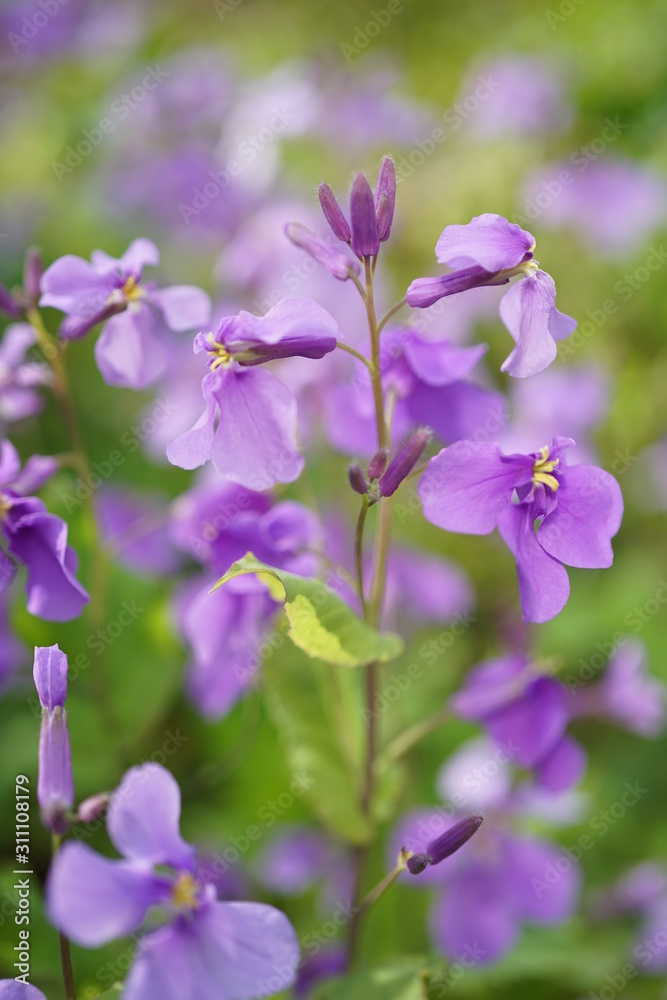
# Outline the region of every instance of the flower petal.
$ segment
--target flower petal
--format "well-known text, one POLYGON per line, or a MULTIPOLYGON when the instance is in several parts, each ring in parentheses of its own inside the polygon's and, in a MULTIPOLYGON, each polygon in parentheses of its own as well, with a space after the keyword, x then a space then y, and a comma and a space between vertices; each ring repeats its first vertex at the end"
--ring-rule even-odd
POLYGON ((107 321, 95 345, 95 359, 106 384, 135 389, 141 389, 155 381, 164 371, 166 364, 166 353, 163 345, 155 335, 156 320, 147 306, 143 304, 134 308, 130 308, 107 321))
POLYGON ((473 218, 467 225, 451 225, 445 228, 436 245, 436 254, 438 261, 454 268, 463 268, 476 264, 490 272, 515 268, 534 247, 535 243, 533 236, 516 224, 509 223, 504 217, 489 212, 473 218))
MULTIPOLYGON (((555 286, 552 278, 540 270, 517 281, 507 292, 500 303, 500 317, 517 344, 500 368, 512 376, 521 378, 531 376, 545 369, 556 358, 557 348, 551 332, 552 314, 555 310, 555 286)), ((556 328, 560 331, 562 325, 556 322, 556 328)))
POLYGON ((64 707, 67 694, 67 684, 68 662, 66 654, 56 644, 48 647, 35 647, 33 671, 33 678, 41 705, 51 711, 57 706, 64 707))
POLYGON ((179 786, 169 771, 157 764, 147 763, 129 770, 111 797, 107 815, 107 831, 112 842, 118 851, 129 859, 149 862, 153 864, 168 864, 176 868, 192 868, 194 863, 194 848, 182 839, 179 829, 181 799, 179 786))
POLYGON ((444 897, 436 902, 431 914, 430 925, 432 938, 451 961, 474 958, 479 964, 491 963, 509 951, 519 935, 518 917, 513 901, 513 890, 508 873, 503 872, 502 867, 490 864, 477 863, 466 866, 454 876, 444 897))
POLYGON ((204 327, 209 323, 211 314, 211 301, 207 293, 198 287, 189 285, 183 285, 154 290, 149 293, 149 300, 157 305, 162 312, 165 322, 170 329, 179 332, 204 327))
POLYGON ((600 468, 583 464, 568 467, 562 476, 557 494, 557 506, 542 522, 537 532, 537 540, 544 550, 556 559, 570 566, 581 568, 606 568, 612 565, 613 555, 611 540, 620 528, 623 512, 623 496, 615 478, 600 468))
POLYGON ((70 314, 80 311, 77 307, 88 304, 91 309, 94 302, 96 312, 117 284, 110 275, 100 273, 92 264, 80 257, 72 255, 65 255, 54 262, 42 275, 40 285, 42 293, 39 306, 49 306, 70 314))
POLYGON ((401 342, 404 355, 412 371, 420 380, 428 385, 437 386, 448 385, 465 377, 473 370, 488 349, 486 344, 464 347, 457 346, 447 341, 435 341, 424 338, 412 332, 408 332, 401 342))
POLYGON ((515 904, 523 918, 541 924, 559 923, 569 918, 575 912, 580 894, 581 876, 579 866, 573 861, 555 844, 528 837, 513 837, 505 839, 504 850, 505 862, 512 875, 512 888, 515 904))
POLYGON ((553 794, 566 790, 579 782, 585 773, 587 761, 586 754, 578 742, 566 735, 558 741, 552 752, 541 764, 538 770, 539 784, 553 794))
POLYGON ((214 436, 214 429, 217 406, 216 400, 213 394, 213 387, 218 377, 214 374, 209 374, 202 380, 202 389, 207 407, 191 429, 181 434, 167 446, 166 454, 170 463, 183 469, 191 470, 199 467, 207 462, 211 456, 211 448, 214 436))
POLYGON ((503 513, 498 524, 503 539, 514 555, 517 562, 519 590, 524 621, 544 622, 558 615, 567 602, 570 590, 568 575, 563 565, 546 553, 535 537, 534 526, 534 515, 531 504, 510 505, 503 513))
POLYGON ((86 845, 70 841, 63 846, 53 861, 46 885, 47 911, 50 919, 61 931, 78 944, 87 947, 97 947, 132 932, 140 926, 149 908, 168 898, 170 887, 168 881, 149 870, 126 862, 107 859, 86 845))
POLYGON ((407 399, 405 405, 413 421, 418 424, 430 427, 442 441, 450 443, 468 439, 478 441, 496 437, 499 429, 507 423, 507 402, 502 394, 467 381, 457 381, 445 386, 430 386, 423 383, 418 384, 407 399))

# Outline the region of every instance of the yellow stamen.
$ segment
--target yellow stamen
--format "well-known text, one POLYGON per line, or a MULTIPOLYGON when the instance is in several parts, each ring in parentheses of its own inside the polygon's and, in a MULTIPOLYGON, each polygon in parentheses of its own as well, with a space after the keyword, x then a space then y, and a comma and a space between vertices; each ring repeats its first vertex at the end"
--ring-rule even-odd
POLYGON ((122 287, 122 291, 127 301, 131 302, 136 301, 142 297, 144 293, 134 276, 130 276, 125 282, 122 287))
POLYGON ((0 494, 0 521, 8 513, 11 508, 12 504, 11 500, 4 496, 0 494))
POLYGON ((191 874, 187 872, 183 872, 178 877, 172 889, 172 901, 175 907, 180 910, 195 909, 198 903, 197 896, 197 884, 191 874))
POLYGON ((207 339, 214 350, 210 352, 215 355, 210 367, 213 372, 219 367, 228 365, 233 360, 233 356, 229 353, 224 345, 213 338, 213 334, 209 332, 207 339))
POLYGON ((554 493, 559 487, 559 482, 551 473, 559 464, 559 459, 549 459, 549 449, 546 445, 539 450, 542 457, 535 462, 533 472, 532 482, 537 485, 539 483, 549 487, 554 493))

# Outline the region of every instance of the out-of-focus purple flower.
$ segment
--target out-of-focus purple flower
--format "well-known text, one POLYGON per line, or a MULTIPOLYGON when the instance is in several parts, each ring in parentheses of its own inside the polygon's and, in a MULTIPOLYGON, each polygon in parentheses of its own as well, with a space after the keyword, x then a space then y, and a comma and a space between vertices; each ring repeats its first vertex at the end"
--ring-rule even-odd
MULTIPOLYGON (((540 224, 550 228, 570 227, 597 254, 616 258, 626 256, 643 247, 652 232, 661 227, 667 217, 667 184, 660 174, 631 160, 605 157, 594 162, 582 156, 577 159, 574 170, 572 160, 549 165, 529 180, 524 191, 524 213, 531 218, 539 218, 540 224), (614 205, 614 212, 609 211, 609 205, 614 205)), ((657 270, 665 263, 657 251, 652 250, 647 267, 657 270)))
POLYGON ((15 568, 10 556, 25 564, 27 571, 26 591, 28 612, 50 621, 67 621, 79 616, 89 597, 76 578, 77 561, 76 554, 67 544, 68 525, 60 518, 47 512, 43 502, 31 495, 57 470, 56 460, 47 457, 32 456, 21 470, 19 456, 11 443, 5 439, 0 445, 0 526, 6 542, 6 552, 0 551, 0 593, 6 589, 13 580, 15 568))
POLYGON ((56 645, 48 647, 35 647, 33 677, 42 709, 39 745, 39 766, 37 796, 44 825, 60 836, 67 828, 67 814, 74 803, 74 787, 68 726, 68 713, 64 708, 67 692, 67 678, 68 664, 67 657, 56 645))
POLYGON ((492 141, 500 138, 536 134, 551 134, 567 129, 573 117, 572 109, 567 99, 562 75, 542 57, 507 55, 488 63, 479 63, 464 80, 454 109, 472 95, 477 98, 474 110, 462 119, 463 130, 478 139, 492 141))
POLYGON ((140 389, 155 381, 164 370, 166 362, 165 348, 156 332, 158 313, 170 329, 180 331, 200 328, 208 322, 211 308, 208 296, 199 288, 184 285, 159 289, 143 280, 143 268, 159 264, 159 251, 149 239, 136 239, 119 260, 99 250, 94 251, 90 262, 70 254, 57 260, 43 274, 41 282, 42 294, 40 305, 54 307, 67 315, 60 328, 60 335, 69 339, 81 338, 97 324, 104 323, 104 328, 95 346, 95 357, 102 376, 108 384, 140 389))
POLYGON ((648 672, 646 647, 638 639, 629 639, 626 644, 616 650, 610 659, 599 682, 576 688, 573 692, 573 712, 577 715, 586 715, 600 716, 642 736, 649 737, 658 735, 664 727, 667 686, 648 672))
MULTIPOLYGON (((417 887, 436 887, 436 895, 429 920, 432 939, 451 961, 461 960, 475 943, 477 961, 486 965, 497 961, 514 945, 524 924, 550 925, 565 921, 574 913, 578 900, 581 880, 578 865, 569 859, 565 871, 561 863, 562 851, 550 841, 507 829, 507 816, 514 808, 508 782, 490 806, 490 801, 483 824, 472 838, 443 865, 426 868, 418 878, 407 880, 407 884, 417 887)), ((422 808, 403 817, 392 834, 388 856, 392 863, 402 846, 418 855, 428 852, 429 845, 441 838, 446 842, 459 821, 457 811, 449 805, 435 809, 422 808)), ((463 808, 480 809, 480 800, 471 796, 471 789, 493 782, 503 769, 496 748, 489 742, 479 761, 483 775, 458 762, 456 754, 445 764, 438 783, 449 787, 453 800, 463 808)))
POLYGON ((437 260, 455 269, 442 277, 414 279, 406 294, 407 304, 418 309, 429 307, 444 297, 474 288, 508 283, 511 277, 519 276, 520 280, 511 287, 500 302, 500 317, 517 344, 500 368, 515 377, 527 377, 543 370, 555 359, 557 351, 556 341, 569 337, 576 327, 576 321, 555 308, 556 289, 552 277, 541 270, 533 257, 536 242, 531 234, 498 215, 487 213, 472 219, 468 225, 451 225, 445 228, 436 245, 437 260))
MULTIPOLYGON (((348 970, 349 957, 345 948, 339 945, 329 945, 306 957, 300 967, 294 989, 294 993, 296 1000, 304 1000, 311 996, 314 986, 329 978, 342 975, 348 970)), ((0 996, 0 1000, 5 999, 0 996)))
POLYGON ((41 386, 50 384, 52 380, 51 372, 47 365, 26 360, 26 355, 36 342, 36 333, 29 324, 15 323, 8 326, 4 332, 0 347, 0 424, 7 424, 39 413, 43 407, 43 401, 37 389, 41 386))
POLYGON ((0 1000, 47 1000, 42 991, 30 984, 14 979, 8 980, 0 980, 0 1000))
POLYGON ((535 440, 548 440, 554 427, 559 427, 564 435, 577 440, 577 450, 572 462, 589 462, 595 458, 594 448, 588 442, 590 432, 604 420, 609 409, 610 391, 606 373, 591 364, 564 369, 553 367, 529 379, 513 381, 511 397, 513 418, 498 439, 505 453, 528 451, 535 440))
POLYGON ((242 577, 211 593, 213 582, 250 549, 263 562, 305 575, 311 575, 317 567, 317 558, 310 550, 316 546, 320 530, 316 517, 300 503, 285 501, 271 508, 266 497, 230 484, 197 489, 179 498, 173 508, 171 536, 175 543, 204 564, 206 572, 186 585, 178 603, 177 615, 183 635, 193 654, 188 671, 188 687, 192 698, 206 717, 219 718, 228 713, 242 695, 256 683, 262 659, 273 652, 268 636, 278 606, 269 596, 264 586, 255 577, 242 577))
POLYGON ((193 469, 204 464, 210 457, 216 469, 232 481, 255 490, 267 489, 279 482, 291 482, 300 475, 304 463, 295 442, 296 401, 287 387, 268 372, 251 369, 267 361, 298 356, 317 360, 336 348, 338 327, 332 317, 322 308, 309 300, 291 299, 280 302, 262 318, 245 312, 223 320, 216 337, 199 334, 195 340, 195 353, 206 352, 209 370, 201 383, 207 408, 192 429, 174 440, 167 450, 169 461, 182 468, 193 469))
MULTIPOLYGON (((384 393, 394 401, 392 425, 394 441, 401 441, 420 425, 430 427, 441 441, 450 442, 469 437, 485 439, 496 434, 506 421, 506 404, 503 396, 471 381, 468 377, 486 352, 486 345, 457 347, 444 340, 434 341, 406 327, 383 331, 381 357, 384 393)), ((372 456, 377 448, 377 435, 372 390, 365 371, 352 382, 337 383, 327 392, 325 430, 332 446, 345 454, 372 456)))
POLYGON ((237 1000, 268 995, 291 985, 299 959, 298 941, 288 918, 274 908, 260 903, 217 902, 214 885, 199 881, 194 848, 183 840, 179 831, 180 791, 173 777, 159 765, 147 764, 129 770, 111 800, 107 816, 107 833, 124 860, 109 860, 82 843, 67 842, 54 860, 47 883, 47 908, 51 921, 74 941, 85 947, 95 947, 138 930, 148 912, 158 907, 165 917, 163 925, 143 937, 123 991, 128 1000, 176 1000, 184 995, 200 997, 204 1000, 237 1000))
POLYGON ((623 498, 617 482, 609 473, 592 465, 564 465, 564 454, 574 443, 570 438, 554 437, 552 445, 529 455, 504 455, 496 444, 459 441, 431 459, 418 485, 426 519, 446 530, 469 534, 489 534, 497 527, 516 560, 523 619, 542 623, 559 614, 569 598, 569 580, 565 565, 581 568, 607 568, 614 562, 611 540, 619 530, 623 512, 623 498))
POLYGON ((281 829, 273 838, 256 862, 255 871, 262 884, 272 891, 286 896, 299 895, 307 891, 323 880, 332 861, 333 853, 332 845, 328 839, 316 830, 302 826, 292 825, 281 829))
POLYGON ((106 543, 112 550, 116 558, 136 572, 141 573, 170 575, 179 567, 179 558, 168 538, 169 513, 164 498, 151 494, 128 490, 117 487, 107 487, 100 491, 97 501, 97 510, 101 532, 106 543))
POLYGON ((513 746, 516 762, 526 768, 533 770, 541 784, 554 792, 562 791, 579 781, 585 768, 584 750, 565 732, 571 715, 567 689, 556 680, 541 673, 526 655, 509 655, 481 663, 467 674, 462 688, 449 700, 454 712, 462 718, 481 722, 500 747, 513 746))

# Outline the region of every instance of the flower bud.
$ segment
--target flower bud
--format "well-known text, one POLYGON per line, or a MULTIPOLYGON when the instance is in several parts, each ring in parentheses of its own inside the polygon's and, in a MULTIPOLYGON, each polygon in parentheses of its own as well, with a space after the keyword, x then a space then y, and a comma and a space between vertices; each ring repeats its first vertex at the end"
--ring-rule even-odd
POLYGON ((0 312, 12 318, 18 318, 22 316, 23 311, 20 305, 17 301, 1 282, 0 285, 0 312))
POLYGON ((78 808, 76 818, 77 822, 91 823, 103 814, 107 808, 110 800, 110 793, 101 793, 92 796, 81 802, 78 808))
POLYGON ((374 455, 369 464, 367 469, 368 479, 375 480, 380 478, 384 472, 387 464, 388 456, 388 449, 384 446, 374 455))
POLYGON ((429 866, 438 864, 461 848, 476 832, 483 821, 483 816, 472 816, 461 820, 435 840, 428 843, 426 852, 412 855, 408 860, 406 865, 411 874, 418 875, 429 866))
POLYGON ((32 303, 36 303, 40 295, 40 283, 43 267, 41 251, 38 248, 32 247, 27 250, 24 261, 23 284, 23 292, 25 297, 32 303))
POLYGON ((391 461, 378 483, 380 493, 384 497, 392 496, 411 471, 431 439, 432 433, 429 428, 421 428, 414 433, 402 447, 391 461))
POLYGON ((323 183, 318 187, 318 196, 323 213, 334 235, 342 242, 349 243, 351 239, 351 229, 331 189, 327 184, 323 183))
POLYGON ((39 764, 37 796, 44 825, 57 834, 63 834, 67 828, 67 813, 73 805, 74 795, 70 741, 68 727, 68 714, 64 707, 67 690, 67 656, 56 645, 49 647, 35 647, 33 675, 42 710, 39 745, 39 764))
POLYGON ((348 469, 348 476, 350 484, 353 490, 361 495, 366 495, 368 491, 368 486, 362 470, 357 464, 351 464, 348 469))
POLYGON ((352 235, 351 240, 351 246, 354 253, 360 258, 373 256, 377 254, 379 249, 379 239, 374 199, 372 191, 365 176, 359 172, 353 183, 350 198, 350 211, 352 235))
POLYGON ((394 213, 396 194, 396 179, 393 161, 390 157, 385 157, 380 170, 376 190, 375 203, 378 233, 380 242, 386 241, 390 234, 394 213))
POLYGON ((308 253, 323 266, 335 277, 340 280, 348 280, 352 271, 359 272, 358 262, 335 250, 315 233, 300 223, 291 223, 285 226, 285 231, 289 239, 296 245, 308 253))

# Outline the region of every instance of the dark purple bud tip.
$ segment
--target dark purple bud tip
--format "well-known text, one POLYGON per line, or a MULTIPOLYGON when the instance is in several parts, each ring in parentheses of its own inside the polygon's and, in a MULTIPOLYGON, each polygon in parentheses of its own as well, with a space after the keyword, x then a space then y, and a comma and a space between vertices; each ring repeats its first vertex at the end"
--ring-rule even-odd
POLYGON ((384 157, 378 179, 375 198, 378 234, 381 242, 386 241, 390 234, 394 213, 396 193, 396 179, 393 161, 390 157, 384 157))
POLYGON ((471 816, 460 821, 438 838, 427 845, 427 851, 431 864, 438 864, 461 848, 477 831, 483 821, 483 816, 471 816))
POLYGON ((430 856, 422 852, 409 857, 406 863, 407 870, 413 875, 419 875, 432 863, 430 856))
POLYGON ((388 448, 382 448, 374 455, 369 464, 367 470, 368 478, 372 480, 379 479, 385 471, 388 458, 388 448))
POLYGON ((323 182, 318 189, 318 196, 323 213, 332 231, 337 238, 343 242, 349 243, 351 239, 351 230, 349 225, 338 202, 329 186, 323 182))
POLYGON ((0 312, 12 318, 18 318, 24 313, 20 304, 1 282, 0 284, 0 312))
POLYGON ((421 428, 413 434, 392 459, 378 484, 380 492, 385 498, 391 496, 410 473, 428 444, 432 436, 431 430, 427 428, 421 428))
POLYGON ((365 176, 361 172, 355 176, 350 196, 350 212, 352 236, 351 241, 351 247, 354 253, 360 258, 375 256, 379 250, 379 240, 374 198, 373 193, 365 176))
POLYGON ((41 252, 38 248, 32 247, 27 250, 24 261, 23 284, 23 291, 24 295, 31 303, 35 303, 38 299, 40 294, 40 282, 43 269, 43 265, 41 252))
POLYGON ((348 476, 350 484, 353 490, 361 495, 366 495, 368 491, 368 484, 365 478, 362 470, 356 463, 348 467, 348 476))

